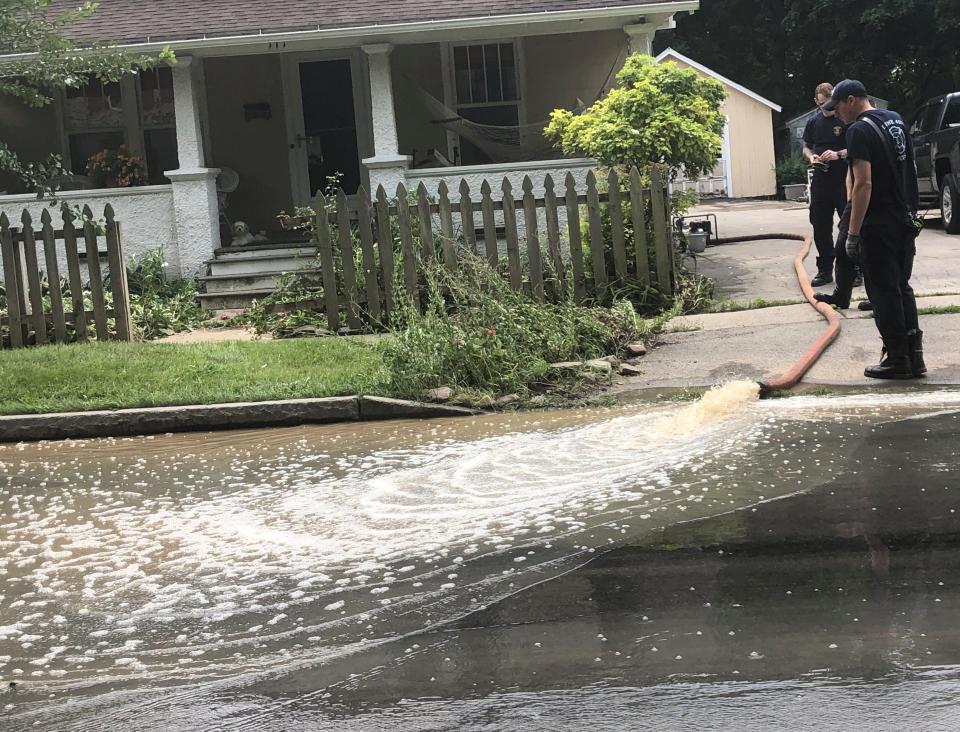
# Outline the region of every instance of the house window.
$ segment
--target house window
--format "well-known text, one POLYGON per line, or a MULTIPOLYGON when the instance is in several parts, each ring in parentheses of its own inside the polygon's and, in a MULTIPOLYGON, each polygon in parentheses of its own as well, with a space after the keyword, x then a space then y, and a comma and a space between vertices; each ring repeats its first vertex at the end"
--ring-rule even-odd
POLYGON ((141 72, 139 76, 141 114, 140 117, 143 130, 144 154, 150 184, 161 184, 166 182, 163 172, 179 168, 177 149, 172 71, 168 66, 141 72))
POLYGON ((126 143, 122 88, 119 83, 104 83, 95 79, 83 87, 66 89, 63 107, 64 113, 64 123, 70 160, 70 170, 75 174, 82 175, 86 173, 87 161, 92 154, 104 149, 114 149, 126 143))
MULTIPOLYGON (((468 45, 457 45, 453 47, 453 65, 457 110, 462 117, 484 125, 515 127, 520 124, 520 107, 519 74, 516 49, 514 42, 468 45)), ((492 157, 461 135, 460 144, 460 163, 467 165, 491 162, 492 157)), ((519 133, 517 129, 516 144, 520 142, 519 133)))
POLYGON ((93 78, 82 88, 65 90, 63 97, 64 145, 71 173, 85 176, 89 157, 105 149, 117 150, 123 144, 134 154, 144 157, 149 185, 166 183, 164 172, 178 167, 172 72, 169 68, 157 68, 126 77, 120 82, 102 82, 93 78))

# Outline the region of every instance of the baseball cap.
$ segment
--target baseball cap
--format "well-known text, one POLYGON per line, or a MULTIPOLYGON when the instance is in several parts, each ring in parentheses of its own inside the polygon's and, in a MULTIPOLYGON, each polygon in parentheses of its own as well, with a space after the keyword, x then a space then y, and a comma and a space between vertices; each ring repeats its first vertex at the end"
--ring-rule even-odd
POLYGON ((850 96, 861 97, 868 97, 864 84, 857 80, 846 79, 841 81, 835 86, 831 98, 821 108, 827 111, 831 111, 835 110, 838 104, 850 96))

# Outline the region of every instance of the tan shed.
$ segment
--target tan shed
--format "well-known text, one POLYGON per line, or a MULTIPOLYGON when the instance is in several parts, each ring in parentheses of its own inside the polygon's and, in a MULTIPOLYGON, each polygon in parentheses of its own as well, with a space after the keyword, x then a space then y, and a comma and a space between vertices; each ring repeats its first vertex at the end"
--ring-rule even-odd
POLYGON ((694 69, 704 76, 715 79, 723 84, 728 94, 722 108, 727 120, 725 129, 723 154, 713 175, 696 182, 697 188, 703 193, 721 193, 730 198, 743 198, 776 195, 773 113, 781 111, 781 107, 676 51, 668 48, 655 58, 659 62, 666 60, 675 62, 680 66, 694 69))

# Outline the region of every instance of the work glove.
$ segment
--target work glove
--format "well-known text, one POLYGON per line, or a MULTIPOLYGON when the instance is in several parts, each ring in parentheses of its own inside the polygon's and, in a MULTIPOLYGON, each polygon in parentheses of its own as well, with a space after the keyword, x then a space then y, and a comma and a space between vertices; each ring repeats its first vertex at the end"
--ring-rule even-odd
POLYGON ((851 261, 855 263, 859 262, 860 247, 861 239, 859 234, 848 233, 846 238, 845 247, 846 254, 851 261))

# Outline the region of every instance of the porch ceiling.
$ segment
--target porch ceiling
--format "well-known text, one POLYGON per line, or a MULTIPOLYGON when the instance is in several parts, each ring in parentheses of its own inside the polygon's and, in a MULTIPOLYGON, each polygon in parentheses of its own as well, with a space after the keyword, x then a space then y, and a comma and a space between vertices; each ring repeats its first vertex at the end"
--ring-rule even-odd
MULTIPOLYGON (((181 42, 184 47, 201 46, 190 41, 314 33, 341 30, 343 35, 374 36, 390 30, 402 33, 405 29, 423 31, 425 26, 456 27, 458 21, 487 20, 489 25, 532 23, 573 16, 589 17, 671 12, 693 9, 699 4, 694 0, 331 0, 319 4, 316 0, 275 0, 267 4, 259 0, 154 0, 146 4, 140 0, 101 0, 95 14, 76 22, 71 28, 70 35, 79 42, 110 41, 126 45, 181 42)), ((50 7, 54 12, 75 7, 78 0, 53 0, 50 7)))

